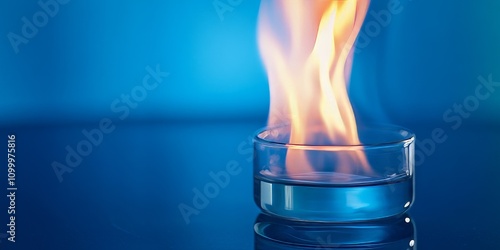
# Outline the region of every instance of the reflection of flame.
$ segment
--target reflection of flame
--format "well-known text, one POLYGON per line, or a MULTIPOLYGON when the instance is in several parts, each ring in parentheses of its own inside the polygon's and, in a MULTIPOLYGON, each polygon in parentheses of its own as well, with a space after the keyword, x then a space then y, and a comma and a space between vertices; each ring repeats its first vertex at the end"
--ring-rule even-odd
MULTIPOLYGON (((268 125, 275 125, 283 120, 280 114, 287 114, 291 125, 290 138, 291 144, 328 145, 359 145, 356 122, 346 88, 351 69, 353 46, 367 12, 369 0, 264 0, 261 6, 259 21, 259 46, 269 78, 271 97, 271 105, 268 125)), ((287 173, 291 175, 310 173, 315 170, 303 150, 289 150, 286 161, 287 173)), ((338 172, 351 173, 350 165, 362 166, 367 173, 369 167, 363 152, 354 151, 336 159, 338 172)))

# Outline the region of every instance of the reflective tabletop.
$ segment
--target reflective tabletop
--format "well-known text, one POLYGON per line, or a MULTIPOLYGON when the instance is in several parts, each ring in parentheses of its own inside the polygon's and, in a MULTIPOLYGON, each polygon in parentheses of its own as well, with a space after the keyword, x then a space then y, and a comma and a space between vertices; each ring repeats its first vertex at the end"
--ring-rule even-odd
MULTIPOLYGON (((495 127, 482 124, 463 124, 460 128, 444 130, 443 140, 434 141, 433 132, 440 124, 403 124, 417 134, 416 175, 416 200, 408 214, 389 220, 360 224, 305 224, 273 218, 260 213, 253 201, 252 172, 252 134, 266 123, 262 120, 248 121, 203 121, 139 122, 107 124, 103 120, 81 124, 31 125, 0 128, 4 141, 1 147, 7 153, 9 133, 15 135, 16 158, 15 175, 15 243, 10 242, 7 225, 0 231, 0 248, 5 249, 286 249, 340 249, 350 246, 356 249, 498 249, 500 245, 500 177, 500 131, 495 127)), ((1 204, 0 224, 6 225, 10 220, 8 209, 10 203, 6 153, 3 162, 1 184, 4 194, 1 204)))

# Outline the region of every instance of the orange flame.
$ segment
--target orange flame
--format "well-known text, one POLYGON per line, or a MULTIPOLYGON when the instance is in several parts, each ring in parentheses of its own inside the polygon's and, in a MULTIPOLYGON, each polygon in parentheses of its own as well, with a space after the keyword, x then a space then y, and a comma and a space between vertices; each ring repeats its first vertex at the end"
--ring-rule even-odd
MULTIPOLYGON (((282 123, 284 114, 291 127, 289 143, 311 145, 360 145, 356 122, 347 91, 347 84, 351 69, 352 61, 353 45, 365 18, 370 0, 272 0, 264 0, 260 10, 258 35, 259 47, 269 77, 271 102, 268 125, 272 126, 282 123)), ((314 172, 318 168, 310 163, 304 151, 290 149, 287 154, 286 165, 287 174, 291 176, 314 172)), ((336 160, 341 173, 351 173, 350 166, 354 164, 363 167, 365 171, 369 171, 369 166, 363 153, 353 151, 336 160)))

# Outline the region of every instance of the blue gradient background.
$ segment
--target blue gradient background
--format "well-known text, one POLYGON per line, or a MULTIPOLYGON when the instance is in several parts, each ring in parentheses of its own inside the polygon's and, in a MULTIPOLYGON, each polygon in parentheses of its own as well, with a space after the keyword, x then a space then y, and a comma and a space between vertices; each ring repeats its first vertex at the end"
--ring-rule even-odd
MULTIPOLYGON (((150 94, 130 119, 242 119, 266 116, 269 101, 265 72, 260 61, 256 44, 256 23, 259 1, 245 1, 224 14, 224 21, 220 19, 211 1, 82 1, 72 0, 58 11, 28 44, 21 44, 19 54, 15 53, 6 36, 10 31, 20 35, 22 25, 21 16, 31 18, 40 8, 35 1, 3 2, 0 11, 1 16, 0 31, 4 36, 0 43, 0 84, 0 124, 65 122, 82 121, 110 115, 110 102, 137 85, 145 74, 144 66, 160 64, 162 69, 171 73, 167 82, 150 94)), ((408 121, 439 122, 444 111, 474 92, 478 76, 492 74, 494 79, 500 78, 500 35, 497 14, 500 9, 500 3, 493 1, 458 2, 421 0, 401 0, 402 12, 393 16, 391 21, 357 57, 351 89, 354 103, 362 109, 370 109, 379 102, 389 118, 397 122, 408 121)), ((488 122, 500 122, 500 113, 495 110, 500 103, 500 95, 494 95, 483 103, 471 119, 488 122)), ((387 1, 373 1, 371 8, 376 11, 386 8, 387 1)))
MULTIPOLYGON (((21 44, 16 55, 7 37, 8 32, 21 33, 22 17, 31 18, 40 8, 36 1, 1 1, 0 9, 0 137, 12 132, 18 134, 19 164, 19 240, 18 249, 241 249, 252 246, 253 224, 258 209, 252 204, 250 135, 265 124, 269 102, 267 79, 256 45, 256 25, 259 1, 244 0, 220 18, 210 0, 144 1, 121 1, 71 0, 26 44, 21 44), (208 173, 222 171, 230 159, 237 161, 243 169, 208 207, 186 225, 176 206, 181 202, 190 202, 193 196, 192 187, 201 188, 210 180, 208 173), (104 116, 116 121, 117 131, 105 136, 103 143, 59 184, 50 164, 66 159, 66 145, 74 146, 84 138, 82 129, 95 129, 104 116), (169 76, 120 123, 110 106, 113 101, 141 83, 148 65, 170 72, 169 76)), ((412 210, 417 222, 418 237, 428 249, 490 249, 498 244, 499 203, 497 197, 500 156, 498 152, 500 117, 500 90, 483 101, 456 132, 449 127, 454 124, 443 121, 443 113, 474 93, 480 75, 500 82, 500 1, 401 0, 402 12, 392 16, 391 21, 355 58, 350 94, 359 120, 395 123, 413 129, 420 139, 430 138, 434 128, 442 127, 449 137, 417 171, 417 200, 412 210)), ((377 12, 386 9, 387 1, 373 0, 370 9, 377 12)), ((7 223, 4 215, 5 199, 0 200, 0 225, 7 223)), ((3 225, 0 229, 0 249, 5 242, 3 225)), ((0 189, 6 186, 3 170, 0 174, 0 189)), ((366 23, 375 20, 369 15, 366 23)), ((0 149, 7 149, 3 142, 0 149)))

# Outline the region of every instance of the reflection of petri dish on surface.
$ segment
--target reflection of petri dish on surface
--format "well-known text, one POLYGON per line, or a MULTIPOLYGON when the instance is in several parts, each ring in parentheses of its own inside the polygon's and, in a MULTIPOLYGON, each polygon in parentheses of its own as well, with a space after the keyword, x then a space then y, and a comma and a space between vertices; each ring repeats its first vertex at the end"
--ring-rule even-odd
POLYGON ((257 218, 254 226, 255 238, 255 250, 280 249, 341 249, 392 250, 399 250, 416 249, 416 231, 414 223, 407 214, 397 217, 386 219, 367 222, 351 223, 318 223, 286 220, 264 214, 260 214, 257 218))

